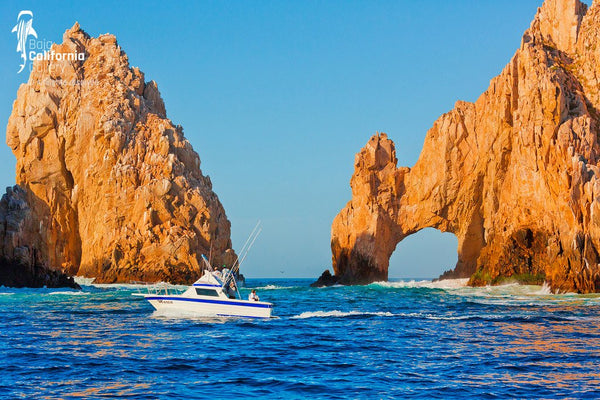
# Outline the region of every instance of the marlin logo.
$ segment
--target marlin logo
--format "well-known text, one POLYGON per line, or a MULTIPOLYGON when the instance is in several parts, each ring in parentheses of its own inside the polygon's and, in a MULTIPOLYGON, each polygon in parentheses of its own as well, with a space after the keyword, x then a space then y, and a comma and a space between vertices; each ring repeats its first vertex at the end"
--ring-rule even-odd
POLYGON ((23 10, 19 12, 17 19, 17 23, 11 32, 17 32, 17 47, 16 51, 21 53, 21 57, 23 61, 18 72, 19 73, 23 70, 26 64, 27 59, 26 48, 26 42, 29 35, 34 36, 37 40, 37 34, 35 30, 32 25, 33 17, 32 11, 28 10, 23 10))

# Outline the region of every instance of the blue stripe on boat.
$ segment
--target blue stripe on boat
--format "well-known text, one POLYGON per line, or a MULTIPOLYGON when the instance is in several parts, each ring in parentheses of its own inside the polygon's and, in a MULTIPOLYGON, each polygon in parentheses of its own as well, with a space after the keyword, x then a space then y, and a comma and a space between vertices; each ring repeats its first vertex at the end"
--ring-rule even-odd
POLYGON ((196 284, 196 283, 192 285, 195 287, 221 287, 220 285, 212 284, 196 284))
POLYGON ((147 300, 163 300, 184 301, 206 303, 227 305, 231 305, 245 307, 268 308, 272 308, 272 305, 268 304, 256 304, 244 302, 234 301, 227 301, 207 299, 198 299, 178 297, 156 296, 146 297, 147 300))

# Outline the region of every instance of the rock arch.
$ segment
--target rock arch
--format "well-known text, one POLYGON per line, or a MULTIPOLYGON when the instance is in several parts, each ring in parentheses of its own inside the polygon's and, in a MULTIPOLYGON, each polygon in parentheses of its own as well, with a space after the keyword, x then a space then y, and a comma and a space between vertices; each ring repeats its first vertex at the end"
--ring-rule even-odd
POLYGON ((578 0, 546 0, 523 37, 520 48, 499 76, 491 80, 489 88, 475 103, 457 102, 454 109, 440 117, 427 133, 421 155, 413 168, 397 167, 394 143, 384 134, 375 134, 356 156, 354 173, 351 180, 352 199, 333 220, 331 245, 333 269, 338 281, 349 284, 387 279, 389 258, 397 244, 407 236, 427 226, 454 233, 458 239, 458 262, 449 277, 471 277, 471 284, 495 283, 499 278, 517 275, 536 276, 546 280, 555 291, 573 290, 580 292, 600 291, 600 102, 600 5, 596 0, 590 9, 578 0))
POLYGON ((446 271, 454 269, 457 259, 457 254, 458 242, 456 236, 450 232, 442 232, 434 228, 425 228, 406 237, 398 243, 389 260, 388 276, 390 280, 395 278, 408 279, 417 279, 419 280, 436 278, 446 271))
MULTIPOLYGON (((405 167, 396 168, 397 162, 394 143, 384 134, 375 134, 356 157, 354 174, 351 181, 353 200, 335 217, 332 228, 332 244, 334 273, 344 283, 366 283, 379 280, 387 280, 389 260, 398 243, 408 236, 426 228, 433 228, 455 234, 458 240, 458 261, 455 268, 455 276, 470 276, 475 270, 477 258, 483 247, 483 224, 476 200, 470 201, 466 207, 456 207, 455 201, 449 197, 447 191, 465 191, 478 184, 478 180, 462 187, 451 185, 443 192, 437 182, 442 178, 427 174, 418 174, 405 167), (462 224, 458 223, 458 213, 468 222, 462 224)), ((433 168, 445 176, 447 171, 443 168, 433 168)), ((412 169, 418 171, 419 163, 412 169)))

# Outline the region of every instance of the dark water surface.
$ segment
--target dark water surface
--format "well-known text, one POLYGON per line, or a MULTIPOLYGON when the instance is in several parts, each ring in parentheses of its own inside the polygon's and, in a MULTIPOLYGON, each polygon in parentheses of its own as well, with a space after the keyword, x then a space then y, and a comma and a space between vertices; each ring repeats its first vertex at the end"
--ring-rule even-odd
POLYGON ((456 281, 383 283, 360 287, 309 288, 309 280, 248 280, 248 288, 256 287, 262 300, 274 302, 276 319, 265 321, 227 320, 205 320, 182 315, 157 315, 145 300, 131 295, 138 289, 129 285, 87 286, 80 292, 57 289, 0 289, 0 398, 118 398, 147 399, 270 398, 481 398, 600 398, 600 295, 550 295, 543 287, 511 285, 493 288, 464 288, 456 281))

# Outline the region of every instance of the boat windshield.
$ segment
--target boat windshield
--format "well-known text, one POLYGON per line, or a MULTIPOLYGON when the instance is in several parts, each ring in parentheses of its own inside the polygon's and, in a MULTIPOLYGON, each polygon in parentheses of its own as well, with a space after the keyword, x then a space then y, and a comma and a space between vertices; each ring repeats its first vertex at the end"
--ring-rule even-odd
POLYGON ((224 270, 222 271, 205 271, 204 275, 197 281, 196 280, 195 284, 200 285, 208 285, 221 287, 225 293, 228 297, 233 299, 238 298, 238 292, 237 283, 234 275, 228 270, 224 270))

